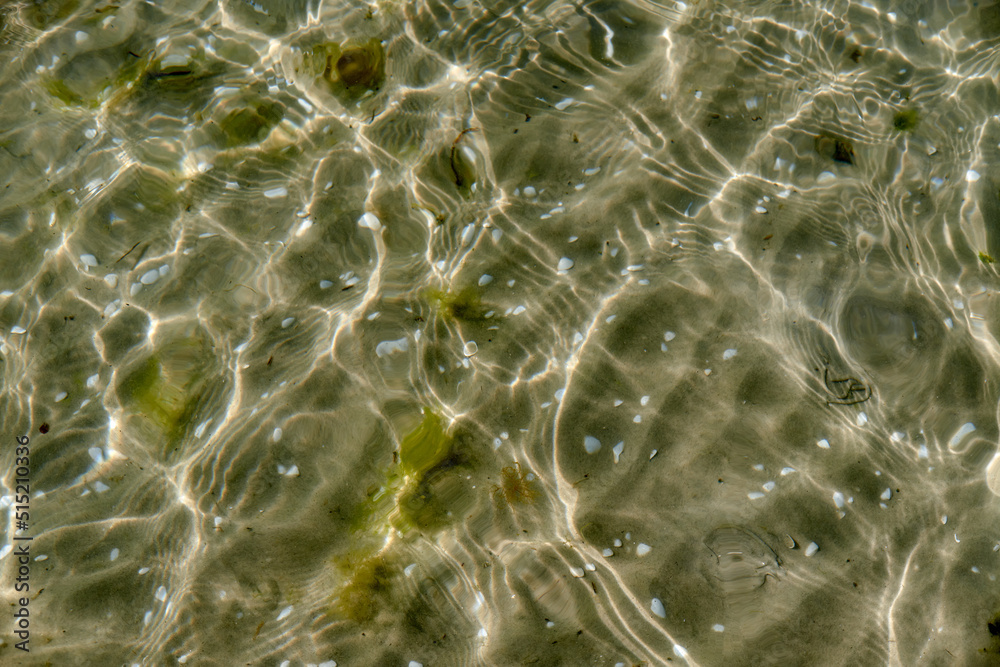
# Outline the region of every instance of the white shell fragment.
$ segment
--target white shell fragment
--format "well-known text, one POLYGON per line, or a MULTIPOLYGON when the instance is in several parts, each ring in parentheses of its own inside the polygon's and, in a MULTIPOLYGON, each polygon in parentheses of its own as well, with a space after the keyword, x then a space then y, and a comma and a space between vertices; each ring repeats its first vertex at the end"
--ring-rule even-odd
POLYGON ((653 597, 652 600, 650 610, 651 608, 652 613, 661 618, 666 618, 666 611, 662 601, 658 598, 653 597))
POLYGON ((382 341, 376 345, 376 355, 381 358, 398 352, 404 352, 408 350, 408 339, 404 337, 396 340, 382 341))

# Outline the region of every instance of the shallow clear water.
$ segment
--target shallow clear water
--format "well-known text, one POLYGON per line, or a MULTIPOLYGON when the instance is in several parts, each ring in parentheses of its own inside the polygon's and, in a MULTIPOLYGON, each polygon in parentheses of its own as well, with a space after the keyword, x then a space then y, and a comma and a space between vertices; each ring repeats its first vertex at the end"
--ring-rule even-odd
POLYGON ((1000 210, 1000 4, 993 2, 564 2, 498 3, 242 1, 102 2, 55 0, 0 9, 0 322, 3 381, 3 502, 9 511, 0 570, 3 598, 16 609, 17 550, 30 543, 30 654, 17 649, 12 618, 0 651, 3 664, 112 665, 986 665, 1000 662, 998 406, 1000 210), (30 436, 30 524, 15 534, 16 478, 15 436, 30 436))

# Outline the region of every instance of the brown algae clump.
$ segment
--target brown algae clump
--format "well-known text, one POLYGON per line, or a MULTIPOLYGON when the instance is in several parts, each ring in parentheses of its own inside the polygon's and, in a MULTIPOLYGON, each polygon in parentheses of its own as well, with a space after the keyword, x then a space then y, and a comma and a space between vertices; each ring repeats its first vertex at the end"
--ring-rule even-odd
MULTIPOLYGON (((376 43, 368 48, 363 47, 351 48, 343 52, 337 60, 334 69, 337 73, 337 77, 346 87, 361 86, 371 89, 377 89, 384 77, 384 56, 380 45, 376 43)), ((329 79, 330 69, 328 65, 327 75, 329 79)))
POLYGON ((500 478, 500 484, 493 487, 493 497, 499 502, 502 498, 508 505, 532 503, 537 496, 537 492, 532 483, 533 474, 526 472, 516 460, 513 465, 504 467, 501 471, 500 478))
POLYGON ((834 161, 853 165, 855 158, 854 149, 852 144, 849 140, 839 137, 824 133, 816 136, 814 142, 814 146, 817 153, 826 158, 834 161))
POLYGON ((460 145, 462 138, 468 133, 477 131, 479 128, 466 128, 455 139, 450 149, 449 162, 452 173, 453 181, 462 193, 467 196, 471 194, 473 186, 477 180, 474 155, 469 148, 460 145))
POLYGON ((385 51, 380 41, 373 38, 360 45, 342 45, 335 43, 324 43, 313 48, 313 60, 326 61, 322 75, 334 94, 340 97, 358 98, 369 92, 377 92, 385 81, 385 51))

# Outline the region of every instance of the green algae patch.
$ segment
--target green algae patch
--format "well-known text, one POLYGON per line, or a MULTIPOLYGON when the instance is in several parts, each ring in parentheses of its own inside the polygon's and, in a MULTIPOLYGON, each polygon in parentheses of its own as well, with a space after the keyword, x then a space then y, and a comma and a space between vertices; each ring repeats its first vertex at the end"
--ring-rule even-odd
POLYGON ((370 488, 350 524, 352 531, 360 536, 388 535, 393 532, 405 537, 414 533, 431 534, 449 525, 462 516, 474 497, 467 475, 457 474, 459 470, 472 470, 474 466, 466 446, 460 445, 457 438, 447 433, 442 417, 425 407, 422 421, 402 439, 392 465, 386 470, 384 481, 370 488))
POLYGON ((411 478, 398 498, 398 515, 395 526, 402 532, 416 530, 425 534, 431 534, 445 528, 467 513, 474 501, 473 483, 469 474, 458 474, 462 471, 469 472, 475 468, 466 448, 458 446, 458 438, 452 438, 446 455, 418 478, 411 478))
POLYGON ((332 604, 333 610, 340 616, 358 623, 367 623, 372 621, 381 609, 391 606, 391 598, 395 580, 399 575, 399 567, 382 552, 364 557, 354 555, 341 558, 335 562, 336 567, 345 577, 345 581, 335 592, 332 604))
POLYGON ((112 87, 109 103, 113 111, 127 117, 146 117, 161 114, 176 117, 190 117, 199 122, 207 109, 211 108, 216 94, 216 88, 230 69, 229 63, 209 59, 201 48, 182 54, 173 53, 155 57, 151 55, 140 56, 141 50, 129 52, 129 59, 120 69, 112 87))
POLYGON ((118 398, 125 409, 163 439, 165 448, 170 451, 183 437, 198 411, 207 390, 213 364, 210 348, 199 335, 180 337, 165 344, 156 352, 135 365, 126 373, 116 388, 118 398))
MULTIPOLYGON (((77 92, 70 88, 64 80, 57 78, 47 78, 44 83, 45 90, 53 97, 68 106, 86 106, 82 94, 77 92)), ((96 107, 96 100, 86 105, 87 106, 96 107)))
POLYGON ((980 261, 984 264, 989 265, 994 263, 995 259, 990 255, 985 252, 980 251, 978 254, 980 261))
POLYGON ((284 115, 282 105, 272 102, 263 102, 232 111, 218 124, 225 137, 225 143, 228 148, 262 142, 270 133, 273 128, 280 123, 284 115))
POLYGON ((399 456, 400 469, 408 476, 419 477, 436 465, 448 455, 451 445, 451 439, 444 430, 442 418, 429 409, 424 408, 424 417, 420 424, 404 438, 400 445, 399 456))
POLYGON ((429 408, 424 408, 422 420, 402 440, 382 483, 371 487, 351 523, 353 547, 351 552, 332 559, 332 569, 337 580, 329 607, 333 615, 360 624, 369 624, 385 614, 399 614, 401 595, 406 595, 406 589, 398 584, 403 572, 400 547, 420 536, 426 538, 466 516, 476 499, 471 476, 465 473, 474 468, 465 431, 449 436, 442 417, 429 408))
POLYGON ((448 318, 464 322, 478 322, 486 319, 487 310, 481 302, 478 292, 473 287, 468 287, 456 292, 449 292, 433 289, 427 290, 426 295, 429 300, 436 303, 441 313, 448 318))
POLYGON ((96 109, 106 102, 126 97, 130 88, 140 81, 150 61, 127 50, 123 53, 119 47, 98 52, 81 54, 71 59, 41 81, 42 88, 52 97, 66 106, 96 109))
POLYGON ((916 108, 910 108, 896 111, 893 118, 893 128, 898 131, 913 131, 919 123, 919 114, 916 108))

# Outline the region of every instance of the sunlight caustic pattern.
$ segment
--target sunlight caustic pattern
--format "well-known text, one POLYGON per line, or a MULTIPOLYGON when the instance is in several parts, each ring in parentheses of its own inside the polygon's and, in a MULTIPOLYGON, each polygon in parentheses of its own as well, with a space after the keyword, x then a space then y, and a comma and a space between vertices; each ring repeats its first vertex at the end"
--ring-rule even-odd
MULTIPOLYGON (((1000 206, 1000 123, 996 122, 1000 5, 995 2, 579 2, 184 0, 172 3, 56 0, 0 8, 0 338, 3 438, 29 433, 32 444, 32 658, 57 664, 336 665, 989 665, 1000 659, 998 414, 1000 206)), ((3 598, 13 604, 12 519, 0 555, 3 598)), ((14 504, 13 447, 2 449, 2 505, 14 504)), ((22 656, 10 642, 0 646, 0 662, 22 656)))

